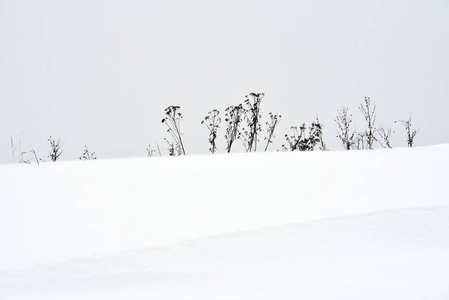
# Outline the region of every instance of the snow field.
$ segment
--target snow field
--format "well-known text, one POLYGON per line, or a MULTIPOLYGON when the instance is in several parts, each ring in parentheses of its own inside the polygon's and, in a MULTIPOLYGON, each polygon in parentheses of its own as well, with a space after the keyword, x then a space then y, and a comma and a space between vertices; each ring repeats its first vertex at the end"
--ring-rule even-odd
POLYGON ((47 163, 39 166, 17 165, 0 165, 0 299, 317 299, 447 299, 449 295, 449 192, 447 186, 449 144, 422 148, 348 152, 272 153, 131 159, 84 162, 47 163))

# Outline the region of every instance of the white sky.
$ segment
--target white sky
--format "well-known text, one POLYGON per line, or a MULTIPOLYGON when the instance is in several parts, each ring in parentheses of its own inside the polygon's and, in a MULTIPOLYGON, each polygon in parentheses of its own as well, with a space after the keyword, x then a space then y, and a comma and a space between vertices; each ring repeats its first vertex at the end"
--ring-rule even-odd
MULTIPOLYGON (((74 1, 62 0, 0 1, 0 163, 12 163, 10 136, 17 142, 22 131, 22 150, 35 149, 39 157, 46 159, 49 151, 48 136, 60 137, 64 152, 60 159, 77 160, 86 144, 101 158, 145 156, 148 144, 166 146, 163 137, 169 137, 162 122, 164 108, 170 105, 182 106, 184 138, 187 154, 208 153, 208 131, 200 123, 209 110, 216 108, 223 112, 226 107, 242 102, 245 95, 251 92, 265 92, 261 110, 266 118, 269 111, 284 116, 271 151, 279 149, 290 126, 309 122, 318 114, 325 127, 326 142, 331 150, 340 150, 334 122, 337 108, 348 104, 360 129, 363 125, 356 107, 368 95, 377 106, 379 124, 395 128, 392 146, 405 146, 405 132, 400 126, 393 124, 394 120, 413 117, 413 125, 421 130, 416 138, 416 145, 449 143, 449 1, 329 1, 270 1, 266 0, 250 1, 208 1, 80 0, 74 1)), ((223 122, 218 142, 219 151, 225 150, 223 122)))

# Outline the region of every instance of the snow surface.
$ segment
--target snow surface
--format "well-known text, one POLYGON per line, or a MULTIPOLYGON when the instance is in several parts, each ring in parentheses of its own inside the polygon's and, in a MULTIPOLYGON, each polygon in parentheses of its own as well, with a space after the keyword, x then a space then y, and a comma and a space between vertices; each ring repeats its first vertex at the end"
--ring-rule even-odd
POLYGON ((449 145, 419 148, 368 151, 289 153, 265 153, 65 162, 36 165, 0 165, 0 299, 297 299, 449 299, 449 145))

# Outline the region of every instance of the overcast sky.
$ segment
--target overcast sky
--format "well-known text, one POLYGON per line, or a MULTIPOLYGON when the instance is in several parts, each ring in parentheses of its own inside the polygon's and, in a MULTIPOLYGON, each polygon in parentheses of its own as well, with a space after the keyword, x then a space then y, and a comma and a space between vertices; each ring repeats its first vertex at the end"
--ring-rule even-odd
MULTIPOLYGON (((200 123, 209 110, 216 108, 223 112, 227 106, 242 103, 245 95, 252 92, 266 93, 262 103, 263 123, 270 111, 283 116, 272 151, 279 150, 290 127, 308 123, 317 115, 324 124, 325 141, 331 150, 340 150, 334 120, 337 108, 348 105, 360 130, 363 126, 357 107, 367 95, 376 104, 379 124, 395 129, 391 144, 397 147, 406 146, 404 130, 394 120, 413 118, 413 126, 421 129, 416 138, 416 146, 449 143, 449 2, 432 0, 414 1, 363 1, 303 0, 277 1, 211 0, 159 1, 137 0, 38 0, 22 1, 0 0, 0 163, 13 163, 10 138, 17 144, 21 133, 22 152, 34 148, 39 157, 46 159, 49 151, 48 137, 61 138, 63 160, 77 160, 86 144, 100 158, 143 157, 149 144, 166 149, 165 137, 169 137, 161 120, 168 105, 179 105, 184 116, 182 127, 187 154, 203 154, 208 152, 208 131, 200 123)), ((224 151, 224 122, 217 141, 219 150, 224 151)))

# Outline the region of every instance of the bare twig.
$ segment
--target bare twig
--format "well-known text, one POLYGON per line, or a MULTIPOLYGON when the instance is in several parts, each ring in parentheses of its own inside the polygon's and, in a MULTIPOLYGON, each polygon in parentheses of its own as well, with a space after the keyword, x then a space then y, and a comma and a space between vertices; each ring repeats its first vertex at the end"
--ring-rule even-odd
POLYGON ((31 149, 30 152, 32 152, 34 154, 35 158, 36 161, 39 166, 39 160, 34 149, 31 149))
POLYGON ((84 150, 82 156, 79 157, 80 160, 95 160, 98 158, 95 156, 95 152, 90 153, 88 147, 86 146, 84 146, 84 150))
POLYGON ((274 133, 276 126, 280 123, 281 119, 281 115, 273 115, 270 111, 269 115, 270 119, 270 122, 266 122, 267 128, 267 130, 268 136, 264 139, 267 140, 267 143, 264 151, 267 151, 268 146, 272 143, 272 138, 275 138, 274 133))
POLYGON ((345 150, 350 150, 353 146, 355 142, 354 140, 355 134, 355 130, 351 130, 352 116, 351 114, 348 114, 348 107, 343 107, 337 110, 338 114, 335 120, 334 121, 337 125, 338 127, 337 136, 340 140, 345 150))
POLYGON ((307 128, 305 123, 299 128, 299 132, 297 127, 293 126, 291 128, 293 131, 293 135, 289 136, 288 134, 284 134, 289 147, 288 148, 284 145, 282 145, 283 150, 300 151, 313 151, 316 145, 321 142, 322 146, 322 150, 325 150, 325 146, 321 139, 322 133, 322 126, 317 119, 317 121, 313 122, 311 127, 309 127, 309 134, 307 138, 305 133, 307 128))
POLYGON ((239 139, 241 134, 239 130, 240 124, 242 120, 242 115, 244 112, 242 104, 226 108, 225 119, 228 125, 226 131, 225 137, 227 145, 226 150, 229 154, 230 153, 232 145, 236 139, 239 139))
POLYGON ((182 114, 177 111, 181 108, 178 106, 170 106, 165 109, 166 118, 162 119, 162 123, 165 123, 168 127, 168 131, 174 140, 174 149, 176 149, 179 155, 186 155, 185 149, 182 140, 182 135, 180 126, 180 122, 183 118, 182 114))
MULTIPOLYGON (((402 125, 406 128, 407 134, 407 144, 409 147, 413 147, 414 141, 414 139, 416 135, 419 131, 419 129, 417 130, 412 130, 411 127, 412 126, 411 121, 411 115, 408 121, 401 120, 397 121, 403 124, 402 125)), ((396 121, 395 122, 396 124, 396 121)))
POLYGON ((243 141, 247 152, 257 151, 257 137, 258 133, 261 129, 260 121, 261 117, 260 112, 260 108, 261 102, 264 96, 264 93, 250 93, 249 98, 247 94, 245 97, 246 98, 244 102, 246 106, 246 109, 244 109, 244 116, 247 122, 248 130, 243 130, 243 141))
POLYGON ((56 142, 50 135, 50 137, 48 140, 50 144, 51 148, 51 151, 47 158, 49 158, 54 162, 56 162, 59 157, 63 152, 61 149, 60 140, 59 138, 56 142))
POLYGON ((209 136, 209 143, 211 144, 211 148, 209 148, 209 149, 213 155, 217 149, 216 144, 217 131, 221 122, 221 118, 219 116, 219 112, 217 109, 213 109, 215 110, 210 111, 203 121, 200 123, 206 125, 210 133, 209 136))
MULTIPOLYGON (((362 113, 364 117, 367 124, 367 128, 363 134, 359 135, 359 137, 363 139, 364 138, 366 139, 366 143, 365 147, 368 149, 373 149, 373 145, 376 140, 375 133, 376 133, 375 124, 376 118, 375 113, 376 109, 376 105, 371 106, 371 102, 369 97, 365 97, 364 101, 359 107, 359 109, 362 113)), ((363 140, 362 143, 363 145, 363 140)))
POLYGON ((392 147, 390 143, 391 134, 393 133, 392 128, 385 128, 380 126, 380 127, 376 129, 378 134, 378 135, 382 141, 377 140, 382 146, 384 148, 389 148, 391 149, 392 147))

